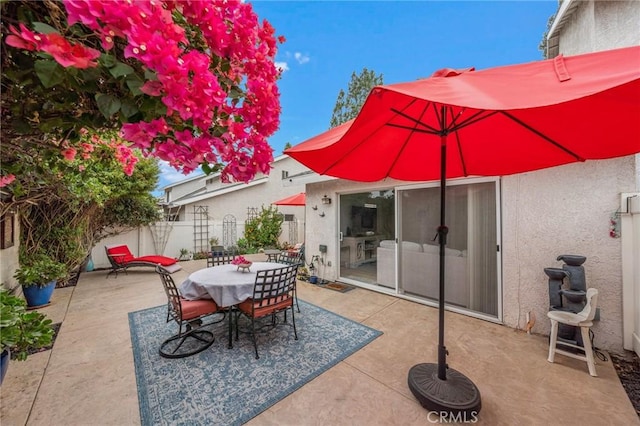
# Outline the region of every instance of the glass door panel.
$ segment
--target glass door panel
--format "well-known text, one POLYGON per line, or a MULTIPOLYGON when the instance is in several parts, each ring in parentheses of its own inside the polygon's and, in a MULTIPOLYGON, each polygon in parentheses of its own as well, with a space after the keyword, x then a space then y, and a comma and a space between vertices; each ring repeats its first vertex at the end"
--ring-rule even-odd
MULTIPOLYGON (((395 199, 393 190, 377 190, 366 192, 340 195, 340 206, 339 227, 341 235, 340 248, 340 277, 351 279, 370 284, 378 284, 378 252, 381 241, 395 240, 395 199)), ((391 273, 395 276, 395 270, 391 273)))
MULTIPOLYGON (((497 246, 495 181, 486 183, 447 186, 446 224, 449 229, 445 251, 445 300, 448 304, 497 316, 497 246)), ((439 251, 437 231, 440 221, 440 187, 398 190, 400 219, 398 248, 400 263, 398 270, 399 288, 401 292, 438 301, 439 297, 439 251)))

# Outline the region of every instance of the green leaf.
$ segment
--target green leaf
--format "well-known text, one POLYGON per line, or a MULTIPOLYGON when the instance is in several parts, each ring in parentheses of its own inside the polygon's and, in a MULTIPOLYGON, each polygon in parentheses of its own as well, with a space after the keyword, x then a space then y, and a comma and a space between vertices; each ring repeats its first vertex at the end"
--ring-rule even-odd
POLYGON ((146 80, 150 80, 153 81, 157 80, 157 78, 156 73, 150 70, 146 69, 144 75, 146 80))
POLYGON ((209 175, 209 174, 213 173, 213 169, 210 167, 208 163, 203 163, 201 166, 201 168, 205 175, 209 175))
POLYGON ((242 97, 243 97, 244 93, 243 92, 239 87, 235 86, 233 86, 229 91, 229 96, 233 99, 238 99, 242 97))
POLYGON ((52 27, 47 24, 40 22, 33 22, 32 24, 35 31, 46 34, 57 33, 59 31, 52 27))
POLYGON ((100 69, 96 67, 97 68, 89 68, 81 70, 80 75, 81 80, 85 82, 94 81, 100 78, 101 74, 101 73, 100 69))
POLYGON ((41 121, 41 122, 38 127, 42 132, 47 133, 53 132, 54 130, 63 126, 64 122, 61 117, 57 117, 50 119, 41 121))
POLYGON ((117 62, 114 67, 110 68, 109 71, 115 78, 117 78, 121 76, 125 76, 133 73, 134 69, 128 65, 126 64, 121 62, 117 62))
POLYGON ((108 68, 109 68, 113 67, 116 63, 117 62, 114 56, 113 56, 106 54, 102 54, 99 59, 99 62, 104 66, 108 68))
POLYGON ((38 77, 45 88, 50 88, 64 81, 64 71, 61 66, 54 61, 50 60, 37 60, 34 65, 35 70, 38 77))
POLYGON ((139 111, 137 107, 131 103, 126 101, 123 101, 120 110, 125 117, 129 118, 138 113, 139 111))
POLYGON ((26 121, 22 119, 18 118, 13 120, 12 125, 13 128, 17 133, 22 134, 27 134, 31 132, 32 128, 30 124, 26 121))
POLYGON ((105 118, 110 118, 114 114, 121 108, 121 104, 120 100, 113 96, 106 94, 101 93, 97 93, 95 96, 96 101, 99 109, 105 118))
POLYGON ((143 81, 137 76, 138 75, 132 74, 126 77, 126 83, 133 96, 138 96, 143 94, 143 92, 139 88, 143 85, 143 81))

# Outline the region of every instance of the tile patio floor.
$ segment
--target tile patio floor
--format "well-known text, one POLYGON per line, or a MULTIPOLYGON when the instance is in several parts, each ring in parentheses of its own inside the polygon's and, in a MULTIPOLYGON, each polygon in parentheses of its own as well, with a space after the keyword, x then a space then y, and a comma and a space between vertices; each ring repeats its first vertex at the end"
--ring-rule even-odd
MULTIPOLYGON (((83 272, 76 287, 56 289, 50 306, 42 309, 54 322, 63 322, 53 349, 30 356, 24 363, 12 362, 0 392, 1 426, 28 425, 140 425, 140 419, 127 312, 165 304, 166 299, 158 277, 151 270, 138 268, 118 277, 105 279, 106 271, 83 272)), ((423 425, 436 422, 417 402, 407 387, 407 372, 413 364, 436 361, 437 335, 437 309, 362 289, 341 293, 300 282, 298 291, 300 298, 384 332, 379 338, 250 421, 248 425, 423 425)), ((450 353, 448 364, 470 377, 479 388, 482 396, 482 408, 477 425, 640 425, 639 420, 618 379, 611 362, 597 361, 598 378, 589 377, 586 363, 557 355, 555 364, 547 363, 547 338, 518 331, 502 326, 453 313, 446 313, 446 345, 450 353)), ((182 263, 183 270, 174 275, 178 283, 191 272, 205 266, 205 260, 182 263)), ((216 344, 225 344, 225 337, 217 339, 216 344)))

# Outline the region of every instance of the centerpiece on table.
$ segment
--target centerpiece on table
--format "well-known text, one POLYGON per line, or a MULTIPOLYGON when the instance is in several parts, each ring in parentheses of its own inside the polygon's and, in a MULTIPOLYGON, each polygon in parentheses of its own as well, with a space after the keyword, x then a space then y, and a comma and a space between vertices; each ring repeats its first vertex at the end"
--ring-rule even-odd
POLYGON ((253 263, 245 258, 246 257, 240 256, 236 256, 230 263, 236 266, 237 266, 237 270, 245 272, 245 271, 249 271, 249 268, 252 264, 253 263))

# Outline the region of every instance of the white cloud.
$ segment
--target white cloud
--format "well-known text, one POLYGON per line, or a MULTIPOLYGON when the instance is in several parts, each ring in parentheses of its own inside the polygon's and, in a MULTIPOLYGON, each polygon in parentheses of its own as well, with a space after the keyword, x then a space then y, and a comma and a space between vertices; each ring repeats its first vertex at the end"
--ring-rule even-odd
POLYGON ((288 69, 290 69, 287 63, 288 62, 283 62, 277 61, 273 64, 277 67, 276 68, 280 69, 283 73, 290 70, 288 69))
POLYGON ((294 55, 294 57, 299 64, 304 64, 310 61, 310 57, 308 55, 300 53, 301 52, 295 52, 294 55))
POLYGON ((202 170, 197 169, 190 173, 186 175, 178 171, 172 167, 165 161, 159 161, 160 171, 160 177, 159 186, 161 187, 183 180, 190 178, 197 175, 202 174, 202 170))

